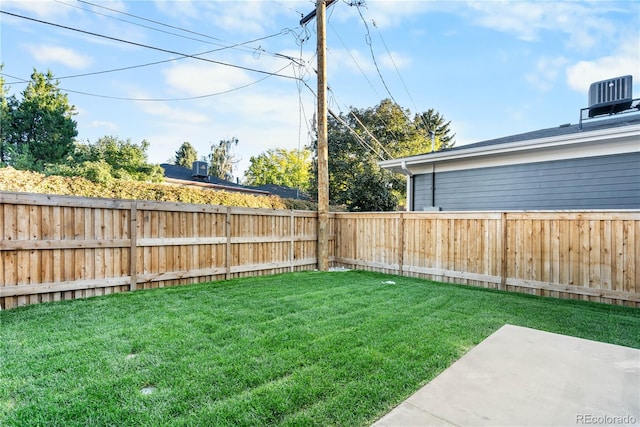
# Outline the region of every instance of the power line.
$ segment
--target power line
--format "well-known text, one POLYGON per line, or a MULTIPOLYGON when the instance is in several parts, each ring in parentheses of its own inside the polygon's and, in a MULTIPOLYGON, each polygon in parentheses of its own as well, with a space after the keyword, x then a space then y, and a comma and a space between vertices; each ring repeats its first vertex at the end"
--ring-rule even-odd
POLYGON ((365 26, 366 32, 365 39, 369 47, 372 59, 376 69, 379 77, 388 94, 393 101, 395 103, 399 105, 391 93, 382 75, 375 56, 372 45, 369 27, 360 9, 360 4, 355 4, 359 14, 365 26))
MULTIPOLYGON (((288 33, 291 29, 284 29, 279 32, 272 35, 259 38, 245 42, 228 45, 213 42, 183 35, 173 32, 162 30, 151 26, 145 25, 103 13, 94 10, 72 5, 61 0, 55 0, 56 2, 88 12, 126 23, 155 31, 183 38, 213 45, 221 47, 206 53, 227 49, 234 49, 247 44, 266 39, 279 35, 283 35, 288 33)), ((173 26, 155 21, 149 20, 146 18, 87 2, 78 0, 79 1, 95 7, 104 9, 134 17, 138 19, 149 21, 161 25, 200 35, 203 37, 222 42, 223 40, 205 34, 197 33, 191 31, 180 27, 173 26)), ((247 47, 239 50, 246 52, 253 52, 260 51, 273 56, 278 56, 278 54, 267 51, 260 46, 256 48, 247 47)))
POLYGON ((128 16, 148 22, 186 32, 192 34, 215 40, 222 41, 221 39, 216 38, 209 35, 197 32, 172 25, 139 16, 104 6, 96 4, 83 0, 75 0, 81 3, 85 4, 110 11, 128 16))
POLYGON ((331 22, 329 22, 329 25, 332 29, 350 57, 371 88, 372 88, 378 98, 381 98, 375 87, 370 80, 360 65, 346 45, 345 43, 333 26, 331 22))
MULTIPOLYGON (((364 131, 370 138, 372 141, 380 147, 381 151, 385 153, 389 158, 393 158, 384 145, 378 140, 361 120, 357 116, 353 110, 353 108, 347 107, 346 104, 342 104, 349 110, 349 114, 354 118, 356 122, 364 131)), ((369 149, 384 161, 386 159, 380 154, 372 147, 369 149)), ((337 103, 338 99, 332 89, 329 90, 337 103)), ((385 127, 388 127, 382 118, 378 117, 385 127)), ((372 115, 377 116, 375 110, 372 115)), ((341 114, 342 112, 339 105, 338 106, 341 114)), ((349 125, 341 121, 347 126, 349 125)))
MULTIPOLYGON (((368 143, 347 123, 337 114, 328 107, 328 113, 339 123, 343 126, 354 136, 356 140, 362 147, 371 152, 382 160, 387 160, 384 156, 372 146, 368 143)), ((366 127, 365 125, 360 122, 362 128, 371 136, 373 141, 377 143, 381 147, 383 151, 387 152, 386 151, 385 147, 376 139, 366 127)), ((317 96, 313 89, 303 80, 301 81, 313 95, 317 98, 317 96)), ((328 87, 328 91, 335 97, 335 93, 328 87)))
MULTIPOLYGON (((417 131, 418 129, 417 125, 414 122, 400 106, 400 105, 392 95, 382 75, 375 56, 372 44, 369 27, 360 9, 361 4, 355 4, 366 30, 366 34, 365 38, 370 50, 371 56, 378 74, 390 98, 398 107, 410 124, 411 122, 417 131)), ((404 81, 400 75, 396 65, 379 31, 378 32, 395 68, 408 94, 409 92, 404 82, 404 81)), ((425 126, 427 131, 431 131, 429 126, 424 119, 421 114, 418 114, 417 109, 410 94, 409 96, 416 110, 416 113, 425 126)), ((377 28, 375 21, 372 21, 373 25, 377 28)))
MULTIPOLYGON (((229 46, 206 51, 185 56, 147 63, 107 70, 86 73, 67 76, 57 77, 58 80, 88 76, 108 73, 128 70, 166 63, 203 55, 229 48, 234 46, 229 46)), ((287 33, 281 32, 260 38, 234 45, 235 46, 243 44, 246 44, 287 33)), ((280 54, 274 54, 274 56, 292 60, 290 57, 280 54)))
POLYGON ((294 12, 299 15, 300 15, 301 18, 304 17, 304 13, 301 12, 288 6, 284 4, 280 1, 275 1, 277 4, 289 10, 294 12))
MULTIPOLYGON (((142 98, 122 97, 84 92, 60 87, 59 89, 66 92, 105 99, 146 102, 165 102, 182 101, 202 99, 221 95, 233 92, 259 83, 276 74, 272 74, 247 84, 239 86, 238 87, 223 91, 214 93, 190 97, 176 98, 142 98)), ((29 83, 29 81, 21 78, 4 73, 0 73, 1 75, 15 79, 21 82, 13 82, 10 84, 21 83, 29 83)), ((287 65, 276 71, 279 72, 292 65, 287 63, 287 65)))
MULTIPOLYGON (((88 12, 122 22, 148 29, 158 32, 175 36, 204 43, 213 44, 219 45, 219 44, 204 40, 175 33, 150 26, 134 22, 103 13, 90 9, 75 5, 70 4, 60 0, 53 0, 66 6, 75 8, 83 11, 88 12)), ((104 8, 110 10, 115 11, 114 9, 104 8)), ((102 6, 94 5, 91 6, 100 7, 102 6)))
POLYGON ((401 75, 397 66, 389 49, 388 48, 386 43, 382 35, 375 22, 376 21, 372 21, 373 25, 376 29, 386 51, 390 59, 399 78, 406 92, 417 113, 417 107, 405 82, 401 75))
POLYGON ((374 21, 372 21, 373 25, 377 30, 379 36, 391 61, 402 84, 416 112, 417 116, 425 127, 428 132, 435 132, 435 130, 430 129, 429 125, 424 118, 423 115, 418 113, 418 109, 416 104, 411 95, 411 94, 406 85, 393 58, 381 33, 374 21))
POLYGON ((0 10, 0 13, 52 26, 86 34, 110 40, 128 44, 149 49, 163 52, 212 63, 253 72, 261 73, 289 79, 295 79, 295 77, 280 74, 229 63, 214 60, 200 57, 171 50, 143 44, 88 31, 66 26, 13 13, 2 10, 0 10))
MULTIPOLYGON (((382 98, 375 87, 362 68, 360 64, 352 54, 339 34, 332 25, 330 21, 329 24, 339 40, 349 55, 356 66, 376 95, 379 99, 383 99, 382 98)), ((378 114, 374 113, 374 115, 386 128, 390 128, 389 127, 383 118, 378 114)), ((348 4, 351 6, 358 6, 362 5, 362 2, 354 2, 348 4)), ((382 77, 378 68, 378 73, 382 79, 382 77)), ((392 131, 392 132, 397 139, 397 135, 392 131)), ((374 57, 374 63, 375 61, 375 55, 374 57)), ((373 56, 373 50, 372 53, 373 56)), ((377 63, 376 66, 377 69, 377 63)))

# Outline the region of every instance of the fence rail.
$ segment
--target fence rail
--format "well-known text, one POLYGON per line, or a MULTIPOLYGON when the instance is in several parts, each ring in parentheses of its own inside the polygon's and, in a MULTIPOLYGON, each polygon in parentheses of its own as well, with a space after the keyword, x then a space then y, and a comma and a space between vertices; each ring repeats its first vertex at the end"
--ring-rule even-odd
POLYGON ((640 211, 617 212, 598 211, 593 212, 448 212, 335 214, 336 243, 334 263, 340 266, 365 269, 532 294, 594 301, 640 307, 640 211))
POLYGON ((114 200, 1 192, 0 200, 0 309, 34 303, 79 298, 140 289, 169 286, 244 276, 311 269, 316 268, 316 228, 317 216, 316 212, 281 211, 173 203, 114 200))
MULTIPOLYGON (((317 264, 317 214, 313 212, 285 211, 171 203, 116 200, 0 192, 0 309, 28 304, 246 276, 314 269, 317 264)), ((329 224, 329 256, 332 265, 564 298, 574 298, 640 307, 640 211, 615 212, 453 212, 331 213, 329 224)))

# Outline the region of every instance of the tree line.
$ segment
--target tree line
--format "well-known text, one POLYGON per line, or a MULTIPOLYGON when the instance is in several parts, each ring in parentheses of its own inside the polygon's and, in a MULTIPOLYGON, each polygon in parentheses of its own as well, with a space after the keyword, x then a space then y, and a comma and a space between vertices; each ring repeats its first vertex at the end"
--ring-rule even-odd
POLYGON ((41 73, 34 70, 26 87, 19 98, 14 95, 9 96, 4 80, 0 75, 0 166, 11 166, 16 169, 40 172, 48 175, 75 176, 84 177, 94 182, 105 183, 118 179, 151 182, 162 182, 164 174, 160 166, 149 163, 147 154, 150 143, 144 140, 138 144, 113 136, 104 136, 93 143, 77 141, 77 124, 73 117, 77 114, 75 107, 69 103, 68 96, 63 93, 51 72, 41 73))
MULTIPOLYGON (((20 98, 9 94, 4 81, 0 75, 0 167, 11 166, 17 169, 36 171, 47 175, 80 176, 95 182, 106 183, 116 179, 158 182, 163 180, 163 168, 148 162, 149 142, 144 140, 138 144, 115 136, 105 136, 92 143, 77 141, 77 124, 73 118, 77 113, 51 72, 41 73, 34 71, 20 98)), ((420 154, 452 147, 455 142, 448 121, 433 109, 414 114, 386 98, 374 107, 361 109, 352 107, 346 112, 331 115, 328 120, 329 180, 329 196, 331 205, 339 205, 351 211, 381 211, 396 210, 406 194, 405 177, 379 168, 377 161, 420 154)), ((303 149, 270 148, 258 156, 252 156, 243 183, 254 186, 273 184, 300 189, 313 197, 317 192, 317 170, 316 141, 303 149)), ((233 181, 236 161, 234 150, 240 142, 233 137, 212 145, 208 156, 200 158, 208 163, 210 175, 233 181)), ((184 141, 171 159, 171 163, 189 168, 199 159, 198 154, 192 144, 184 141)))
MULTIPOLYGON (((398 209, 400 201, 406 197, 406 177, 382 169, 377 165, 377 161, 426 153, 451 148, 455 143, 448 121, 439 113, 433 109, 413 115, 389 99, 385 99, 375 107, 363 109, 351 108, 348 112, 328 117, 328 137, 329 195, 331 204, 342 206, 351 211, 386 211, 398 209)), ((261 154, 250 158, 250 165, 245 174, 245 184, 250 185, 276 184, 299 189, 307 192, 313 197, 317 192, 317 171, 316 140, 308 147, 301 149, 272 148, 261 154)), ((234 160, 230 148, 238 144, 238 140, 234 138, 212 146, 212 153, 209 157, 210 175, 229 180, 232 176, 234 160)), ((188 168, 199 157, 191 143, 185 142, 176 153, 174 163, 188 168)))

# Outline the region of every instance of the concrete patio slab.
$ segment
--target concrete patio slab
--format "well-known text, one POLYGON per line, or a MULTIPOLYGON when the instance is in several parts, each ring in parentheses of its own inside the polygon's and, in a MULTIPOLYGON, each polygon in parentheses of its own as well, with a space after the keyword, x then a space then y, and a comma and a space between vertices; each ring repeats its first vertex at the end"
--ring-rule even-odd
POLYGON ((467 353, 441 374, 373 425, 377 427, 414 426, 525 426, 640 425, 640 350, 509 325, 505 325, 467 353))

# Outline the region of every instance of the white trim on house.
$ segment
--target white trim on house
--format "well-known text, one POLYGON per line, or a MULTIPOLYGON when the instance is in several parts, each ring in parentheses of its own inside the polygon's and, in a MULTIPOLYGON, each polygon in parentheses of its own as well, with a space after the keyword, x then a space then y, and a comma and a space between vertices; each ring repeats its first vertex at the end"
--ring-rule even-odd
POLYGON ((640 152, 640 125, 630 125, 591 131, 585 131, 571 134, 491 145, 486 145, 432 153, 378 162, 382 168, 407 175, 449 171, 528 163, 629 153, 640 152))

